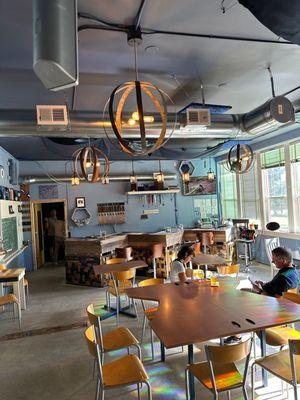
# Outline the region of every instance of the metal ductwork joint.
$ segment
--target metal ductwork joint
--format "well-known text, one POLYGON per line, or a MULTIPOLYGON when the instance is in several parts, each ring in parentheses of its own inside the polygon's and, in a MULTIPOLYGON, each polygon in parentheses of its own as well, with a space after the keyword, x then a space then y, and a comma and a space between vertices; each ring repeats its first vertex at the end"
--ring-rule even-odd
POLYGON ((286 97, 281 96, 277 96, 272 98, 262 105, 251 111, 243 115, 241 123, 243 131, 253 134, 257 134, 277 129, 279 127, 283 124, 291 123, 295 122, 295 111, 293 105, 286 97))

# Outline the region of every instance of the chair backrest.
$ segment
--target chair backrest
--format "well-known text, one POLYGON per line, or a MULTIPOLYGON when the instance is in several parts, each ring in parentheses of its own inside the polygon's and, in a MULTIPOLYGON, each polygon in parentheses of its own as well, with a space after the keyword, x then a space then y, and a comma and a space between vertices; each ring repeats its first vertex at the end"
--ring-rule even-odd
POLYGON ((239 271, 239 264, 235 264, 231 265, 217 266, 217 269, 218 275, 229 275, 236 274, 236 276, 238 275, 239 271))
POLYGON ((129 280, 135 278, 136 270, 135 268, 131 268, 131 269, 125 271, 113 272, 112 275, 116 281, 123 282, 127 280, 129 280))
POLYGON ((280 241, 278 237, 274 237, 276 238, 269 238, 265 239, 265 248, 266 252, 270 265, 272 264, 272 250, 280 246, 280 241))
MULTIPOLYGON (((206 355, 209 365, 210 372, 212 385, 215 392, 217 392, 217 390, 214 373, 214 364, 222 364, 235 363, 241 360, 246 359, 242 385, 245 383, 247 376, 249 365, 250 356, 252 343, 252 337, 246 341, 234 345, 226 346, 205 346, 206 355)), ((230 387, 231 383, 229 378, 228 383, 224 385, 230 387)))
POLYGON ((139 287, 142 287, 154 285, 164 284, 164 279, 162 278, 149 278, 151 279, 146 279, 142 281, 141 280, 138 284, 139 287))
POLYGON ((300 340, 298 339, 290 339, 288 340, 289 346, 289 351, 290 361, 292 373, 292 379, 295 385, 297 385, 298 377, 297 378, 298 372, 296 367, 295 356, 300 356, 300 340))
MULTIPOLYGON (((298 293, 288 291, 288 292, 283 293, 283 297, 286 301, 287 300, 294 302, 298 304, 300 304, 300 294, 296 294, 298 293)), ((291 290, 293 290, 292 288, 291 290)))
POLYGON ((93 304, 92 303, 87 306, 86 310, 89 321, 90 324, 94 326, 97 339, 97 342, 100 346, 102 351, 103 349, 103 341, 102 332, 101 321, 100 317, 95 311, 93 304))
POLYGON ((0 271, 6 270, 7 269, 5 265, 4 264, 0 264, 0 271))
POLYGON ((106 260, 106 262, 105 263, 110 265, 113 264, 121 263, 126 262, 126 259, 124 258, 113 258, 106 260))
POLYGON ((101 362, 100 351, 99 345, 96 342, 96 336, 95 332, 94 325, 92 325, 86 329, 84 333, 89 352, 92 357, 98 362, 96 362, 98 369, 98 375, 100 382, 101 387, 103 384, 103 379, 101 362))

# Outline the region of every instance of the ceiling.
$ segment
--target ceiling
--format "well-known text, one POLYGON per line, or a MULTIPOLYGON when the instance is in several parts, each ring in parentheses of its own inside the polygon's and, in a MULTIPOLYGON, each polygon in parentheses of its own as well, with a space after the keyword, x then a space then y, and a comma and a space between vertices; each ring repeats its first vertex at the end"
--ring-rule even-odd
MULTIPOLYGON (((274 77, 276 94, 280 95, 299 85, 300 49, 298 45, 259 43, 242 41, 195 38, 155 34, 143 36, 143 42, 138 49, 138 59, 140 78, 151 81, 167 92, 174 101, 178 110, 193 102, 202 102, 200 82, 204 84, 206 103, 232 105, 231 112, 237 114, 246 112, 263 103, 271 97, 270 80, 266 69, 270 64, 274 77)), ((75 110, 100 111, 99 117, 108 98, 115 85, 134 79, 133 69, 134 65, 133 49, 128 46, 125 33, 96 30, 84 30, 79 33, 79 65, 80 75, 74 103, 72 103, 73 89, 59 92, 48 92, 32 71, 32 9, 30 0, 12 0, 0 3, 0 44, 1 48, 0 67, 0 109, 33 109, 36 104, 60 104, 66 101, 75 110)), ((238 3, 223 13, 220 6, 222 0, 147 0, 144 7, 140 24, 142 28, 272 40, 278 40, 277 36, 261 24, 248 10, 238 3)), ((98 17, 111 23, 131 24, 140 6, 140 0, 78 0, 78 10, 98 17)), ((300 92, 295 91, 288 98, 294 102, 300 97, 300 92)), ((92 23, 85 19, 79 19, 79 25, 92 23)), ((5 148, 5 138, 0 138, 0 145, 5 148)), ((237 2, 228 0, 224 4, 229 6, 237 2)), ((32 148, 28 158, 33 157, 32 148)))

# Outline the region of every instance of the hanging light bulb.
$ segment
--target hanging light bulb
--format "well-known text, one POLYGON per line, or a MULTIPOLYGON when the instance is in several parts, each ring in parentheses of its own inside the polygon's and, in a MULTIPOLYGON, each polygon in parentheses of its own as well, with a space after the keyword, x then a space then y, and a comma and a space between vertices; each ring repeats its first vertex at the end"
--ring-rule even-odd
POLYGON ((207 173, 207 178, 209 181, 213 181, 215 179, 215 175, 212 169, 211 168, 211 158, 209 158, 209 169, 207 173))
POLYGON ((182 176, 183 183, 188 184, 190 181, 190 173, 188 172, 184 172, 183 171, 182 176))
POLYGON ((136 122, 135 119, 131 118, 129 118, 128 121, 128 125, 133 126, 137 123, 136 122))
MULTIPOLYGON (((151 123, 155 122, 154 121, 154 117, 152 116, 145 116, 143 117, 144 121, 144 122, 151 123)), ((132 113, 132 117, 131 118, 135 121, 139 121, 139 114, 137 111, 132 113)))
POLYGON ((159 159, 159 172, 155 174, 155 178, 156 182, 155 185, 157 190, 163 190, 164 188, 164 175, 161 170, 161 162, 159 159))
POLYGON ((74 186, 78 186, 80 184, 80 180, 78 176, 74 173, 71 179, 71 185, 74 186))
POLYGON ((130 183, 131 191, 137 191, 137 178, 134 171, 133 160, 132 163, 132 175, 130 177, 130 183))

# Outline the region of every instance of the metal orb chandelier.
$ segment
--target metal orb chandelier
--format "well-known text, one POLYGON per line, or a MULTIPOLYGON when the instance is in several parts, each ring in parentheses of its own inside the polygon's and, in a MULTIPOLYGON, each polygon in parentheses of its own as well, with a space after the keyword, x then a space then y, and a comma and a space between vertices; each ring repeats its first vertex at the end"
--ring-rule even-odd
POLYGON ((110 163, 108 158, 103 151, 93 146, 87 146, 76 150, 73 154, 73 171, 72 184, 78 185, 80 180, 83 180, 87 182, 94 183, 100 181, 104 182, 108 182, 108 175, 110 167, 110 163), (103 166, 103 174, 100 173, 103 166), (80 167, 80 173, 78 167, 78 163, 80 167))
MULTIPOLYGON (((134 47, 135 63, 135 77, 134 81, 126 82, 116 87, 112 92, 104 107, 103 118, 108 110, 111 127, 118 141, 118 148, 122 151, 133 156, 142 156, 151 154, 165 144, 170 138, 175 128, 176 122, 175 118, 173 129, 170 129, 170 133, 166 139, 167 127, 167 102, 173 103, 169 96, 162 90, 152 83, 147 81, 142 81, 138 78, 137 55, 137 45, 143 42, 140 33, 134 31, 128 37, 128 44, 134 47), (154 121, 155 123, 155 129, 160 129, 160 132, 155 139, 149 137, 149 131, 154 129, 154 121), (123 118, 124 113, 124 109, 128 110, 133 108, 134 111, 130 119, 123 118), (134 130, 139 131, 139 137, 132 139, 134 130), (152 115, 146 115, 150 112, 151 114, 154 109, 158 120, 157 122, 152 115)), ((107 126, 103 125, 108 138, 111 139, 107 133, 107 126)))
POLYGON ((227 157, 227 167, 230 172, 238 174, 242 174, 248 172, 253 165, 254 157, 253 151, 249 145, 245 144, 237 144, 232 146, 229 151, 227 157))

